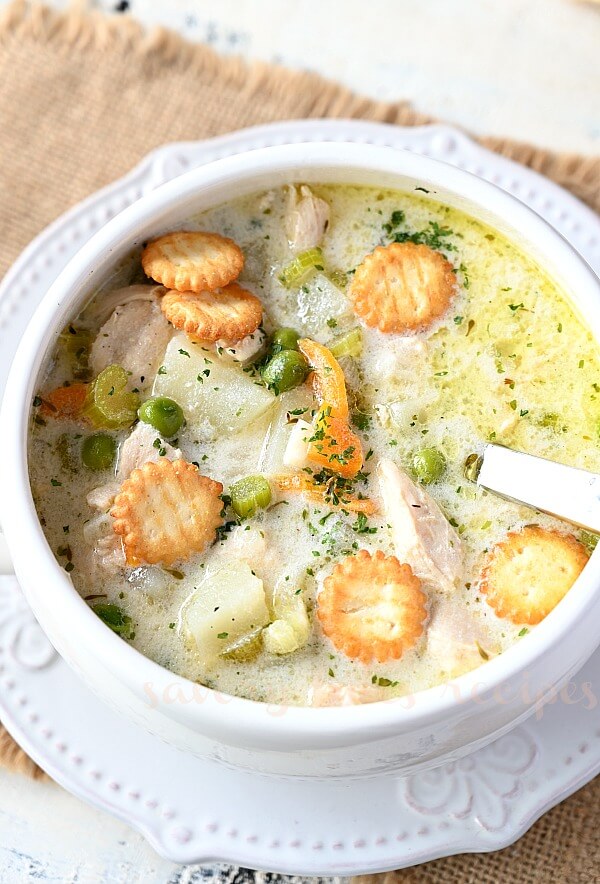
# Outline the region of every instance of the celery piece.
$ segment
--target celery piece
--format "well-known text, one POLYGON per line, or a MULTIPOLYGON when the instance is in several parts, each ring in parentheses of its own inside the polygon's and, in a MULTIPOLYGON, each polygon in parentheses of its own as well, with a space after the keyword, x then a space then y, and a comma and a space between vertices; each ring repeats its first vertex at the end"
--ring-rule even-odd
POLYGON ((99 374, 90 386, 84 405, 82 413, 96 428, 118 429, 131 426, 136 419, 140 402, 137 394, 127 390, 128 374, 122 366, 116 365, 110 365, 99 374))
POLYGON ((236 662, 247 662, 256 658, 262 650, 262 629, 258 629, 242 637, 231 644, 221 655, 224 659, 232 660, 236 662))
POLYGON ((323 270, 323 256, 320 248, 312 248, 299 254, 288 264, 284 267, 279 276, 279 280, 285 288, 289 288, 298 283, 309 274, 312 270, 323 270))
POLYGON ((269 483, 265 477, 261 475, 248 476, 236 482, 230 487, 229 492, 232 503, 232 507, 238 516, 243 517, 253 516, 258 508, 265 508, 271 503, 271 489, 269 483))
POLYGON ((89 367, 89 354, 93 340, 92 333, 87 329, 80 329, 70 325, 64 329, 59 338, 59 347, 66 355, 75 379, 88 381, 92 373, 89 367))
POLYGON ((361 328, 356 327, 345 334, 334 339, 329 345, 329 349, 336 358, 345 357, 357 357, 361 355, 363 347, 363 334, 361 328))

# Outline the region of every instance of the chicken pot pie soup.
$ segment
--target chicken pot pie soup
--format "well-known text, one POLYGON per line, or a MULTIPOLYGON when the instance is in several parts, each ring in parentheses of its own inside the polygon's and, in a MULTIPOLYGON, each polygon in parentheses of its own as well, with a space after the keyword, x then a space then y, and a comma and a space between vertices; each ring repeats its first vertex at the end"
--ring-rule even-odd
POLYGON ((583 568, 596 538, 551 518, 483 491, 473 483, 482 446, 490 440, 587 469, 599 471, 600 363, 597 346, 563 293, 535 263, 495 231, 454 209, 429 200, 422 187, 409 194, 357 186, 291 186, 239 199, 190 219, 183 229, 158 237, 131 256, 61 334, 33 404, 29 456, 33 493, 47 540, 81 596, 110 629, 147 656, 175 673, 219 690, 258 701, 300 705, 337 705, 384 700, 435 685, 475 668, 522 639, 562 600, 583 568))

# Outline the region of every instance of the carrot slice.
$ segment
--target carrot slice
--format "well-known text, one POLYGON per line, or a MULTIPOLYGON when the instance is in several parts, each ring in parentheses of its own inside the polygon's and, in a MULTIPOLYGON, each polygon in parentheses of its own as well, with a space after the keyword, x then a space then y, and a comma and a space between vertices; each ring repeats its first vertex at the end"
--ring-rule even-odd
POLYGON ((338 362, 328 348, 310 339, 299 339, 298 344, 299 349, 305 357, 314 373, 313 382, 316 397, 322 406, 325 402, 330 406, 332 415, 347 421, 349 416, 349 412, 344 373, 338 362))
POLYGON ((282 493, 303 493, 312 500, 333 510, 343 510, 370 515, 374 514, 377 510, 375 502, 368 498, 360 499, 342 492, 337 495, 338 502, 334 504, 331 493, 325 486, 314 483, 308 474, 300 473, 282 475, 273 477, 272 482, 282 493))
POLYGON ((311 462, 334 472, 346 478, 353 478, 362 468, 363 458, 360 439, 350 428, 345 420, 331 414, 332 408, 326 404, 320 411, 315 422, 315 431, 309 442, 307 456, 311 462))
POLYGON ((80 417, 86 397, 88 389, 88 384, 77 383, 69 386, 58 387, 50 392, 42 398, 41 411, 44 415, 59 418, 75 418, 80 417))

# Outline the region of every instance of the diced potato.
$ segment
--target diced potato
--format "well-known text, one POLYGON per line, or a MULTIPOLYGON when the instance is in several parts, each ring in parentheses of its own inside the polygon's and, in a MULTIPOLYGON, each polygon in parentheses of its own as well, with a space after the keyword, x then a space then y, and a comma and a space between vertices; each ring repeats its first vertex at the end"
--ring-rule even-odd
POLYGON ((185 334, 174 336, 168 346, 163 363, 154 381, 153 396, 168 396, 180 404, 189 423, 205 430, 207 423, 215 436, 220 432, 237 432, 253 422, 267 411, 275 403, 275 396, 232 361, 221 359, 212 352, 208 352, 199 345, 191 342, 185 334))
POLYGON ((301 286, 298 295, 298 315, 309 335, 331 337, 331 320, 340 320, 348 318, 352 315, 350 309, 349 302, 343 292, 322 273, 317 273, 306 283, 301 286))
POLYGON ((210 666, 220 654, 227 653, 244 636, 249 635, 268 623, 270 619, 262 581, 254 575, 248 564, 244 562, 232 562, 207 577, 185 603, 181 611, 181 619, 183 630, 196 644, 203 663, 210 666))
POLYGON ((301 582, 290 577, 289 581, 283 575, 276 583, 271 604, 276 619, 263 632, 263 645, 267 652, 277 654, 287 654, 299 649, 307 642, 310 634, 310 623, 305 604, 298 590, 301 589, 301 582))
POLYGON ((303 386, 282 394, 279 398, 277 406, 273 411, 272 419, 266 434, 257 466, 257 471, 267 476, 279 474, 285 472, 284 455, 295 423, 289 423, 288 414, 293 418, 310 420, 310 408, 314 402, 311 392, 307 386, 303 386), (300 414, 294 412, 303 412, 300 414))

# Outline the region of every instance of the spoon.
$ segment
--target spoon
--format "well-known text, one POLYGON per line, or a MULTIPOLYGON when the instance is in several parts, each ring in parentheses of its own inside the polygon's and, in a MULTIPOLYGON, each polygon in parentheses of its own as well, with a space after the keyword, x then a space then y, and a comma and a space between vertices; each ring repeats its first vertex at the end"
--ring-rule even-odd
POLYGON ((600 533, 600 475, 543 458, 516 451, 500 445, 487 444, 483 452, 476 481, 481 487, 503 497, 572 523, 595 533, 600 533))

